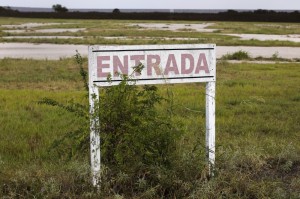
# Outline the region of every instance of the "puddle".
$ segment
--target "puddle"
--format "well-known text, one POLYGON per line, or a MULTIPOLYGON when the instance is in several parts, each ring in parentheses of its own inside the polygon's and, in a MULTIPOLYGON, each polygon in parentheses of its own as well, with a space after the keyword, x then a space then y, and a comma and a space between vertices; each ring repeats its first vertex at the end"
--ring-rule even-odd
POLYGON ((283 35, 274 35, 256 34, 226 34, 226 35, 239 37, 243 40, 249 40, 254 39, 263 41, 270 40, 287 41, 296 42, 300 42, 300 36, 299 34, 283 35))
POLYGON ((213 32, 217 30, 218 29, 205 29, 208 27, 212 25, 214 25, 214 23, 193 24, 170 24, 152 23, 137 23, 135 24, 131 24, 128 26, 132 26, 137 27, 143 29, 163 30, 178 31, 188 31, 207 32, 213 32))

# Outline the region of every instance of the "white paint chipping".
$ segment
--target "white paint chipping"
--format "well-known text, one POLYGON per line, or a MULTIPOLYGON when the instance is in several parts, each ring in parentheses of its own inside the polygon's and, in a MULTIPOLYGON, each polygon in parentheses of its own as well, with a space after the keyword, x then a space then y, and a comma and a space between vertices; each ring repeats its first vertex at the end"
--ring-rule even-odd
POLYGON ((216 83, 214 82, 209 82, 207 83, 206 84, 206 150, 207 158, 209 166, 209 172, 212 177, 214 175, 215 159, 215 99, 216 83))

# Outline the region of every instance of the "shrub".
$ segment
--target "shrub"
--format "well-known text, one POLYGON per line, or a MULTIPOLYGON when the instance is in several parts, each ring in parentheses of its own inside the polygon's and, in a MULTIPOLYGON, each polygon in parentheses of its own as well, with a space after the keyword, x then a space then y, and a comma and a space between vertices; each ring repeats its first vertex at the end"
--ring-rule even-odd
POLYGON ((115 14, 120 14, 121 12, 118 8, 114 8, 116 9, 113 9, 112 13, 115 14))
POLYGON ((68 9, 65 7, 59 4, 56 4, 52 6, 52 8, 55 12, 62 13, 68 12, 68 9))
MULTIPOLYGON (((199 177, 199 173, 205 168, 201 159, 204 155, 204 151, 199 150, 198 152, 180 154, 177 148, 177 143, 180 139, 183 133, 183 127, 179 121, 175 121, 172 108, 173 104, 172 99, 165 98, 160 95, 156 86, 147 86, 137 87, 131 75, 118 74, 121 80, 120 84, 116 86, 112 86, 100 89, 100 101, 95 100, 95 113, 93 117, 98 117, 100 122, 95 126, 95 132, 101 134, 101 192, 104 196, 119 195, 130 197, 137 195, 141 197, 162 197, 185 196, 194 188, 193 181, 199 177), (166 110, 161 111, 157 110, 162 103, 166 110), (199 156, 200 152, 203 156, 199 156)), ((56 141, 53 146, 54 151, 63 151, 63 155, 68 154, 68 158, 76 157, 82 155, 87 155, 81 151, 88 151, 89 145, 89 119, 88 106, 77 104, 73 102, 66 105, 62 104, 51 99, 43 99, 41 103, 62 108, 75 114, 86 121, 84 126, 77 130, 66 134, 63 138, 56 141), (66 143, 73 143, 72 147, 66 147, 66 143)), ((87 74, 83 69, 81 56, 77 53, 76 58, 86 90, 88 89, 87 83, 87 74)), ((141 72, 143 66, 139 65, 134 68, 134 73, 141 72)))
POLYGON ((230 54, 229 53, 225 55, 222 56, 221 59, 226 60, 246 60, 251 59, 251 58, 248 53, 248 52, 241 50, 234 53, 230 54))

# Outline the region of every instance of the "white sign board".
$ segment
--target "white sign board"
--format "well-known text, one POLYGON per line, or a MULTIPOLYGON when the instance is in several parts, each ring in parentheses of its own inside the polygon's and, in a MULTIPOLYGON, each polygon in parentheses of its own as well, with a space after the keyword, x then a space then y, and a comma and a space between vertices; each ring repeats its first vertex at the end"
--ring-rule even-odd
POLYGON ((132 66, 136 66, 141 63, 146 67, 141 74, 134 74, 134 79, 138 79, 137 84, 153 84, 174 83, 203 82, 215 81, 215 77, 216 73, 215 68, 215 45, 163 45, 151 46, 90 46, 90 55, 92 67, 90 71, 92 74, 91 78, 94 84, 98 86, 107 86, 119 84, 120 79, 116 72, 124 74, 132 74, 133 70, 132 66), (107 77, 110 73, 112 77, 112 84, 107 82, 107 77))
MULTIPOLYGON (((91 113, 93 113, 94 107, 94 100, 91 96, 98 96, 98 87, 107 86, 111 86, 119 84, 121 80, 118 73, 123 74, 132 75, 132 79, 135 80, 137 85, 152 84, 206 82, 206 142, 207 152, 210 168, 214 165, 215 139, 215 92, 216 70, 216 54, 215 50, 216 46, 213 44, 195 44, 191 45, 150 45, 128 46, 89 46, 89 83, 90 97, 91 113), (142 64, 145 68, 139 73, 135 73, 133 67, 142 64), (106 80, 109 75, 111 80, 106 80)), ((99 133, 94 132, 93 124, 98 121, 92 121, 91 132, 91 162, 94 179, 92 184, 96 185, 100 169, 100 137, 99 133)))

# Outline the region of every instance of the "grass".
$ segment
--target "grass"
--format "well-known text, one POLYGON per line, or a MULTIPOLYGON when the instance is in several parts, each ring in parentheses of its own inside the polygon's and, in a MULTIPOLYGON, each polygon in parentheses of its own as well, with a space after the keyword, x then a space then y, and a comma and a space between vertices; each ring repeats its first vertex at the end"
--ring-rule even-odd
POLYGON ((213 25, 209 27, 215 29, 220 29, 221 34, 222 33, 231 33, 250 34, 276 34, 280 35, 293 34, 300 34, 300 25, 297 23, 278 23, 258 22, 218 22, 213 25))
MULTIPOLYGON (((209 28, 220 29, 212 33, 204 33, 192 31, 188 28, 177 31, 161 30, 156 30, 142 29, 137 26, 129 26, 130 24, 139 23, 163 23, 170 24, 174 23, 191 24, 197 22, 183 21, 178 21, 174 22, 170 21, 151 21, 117 20, 85 20, 39 19, 5 18, 1 17, 0 20, 0 25, 30 23, 28 22, 43 23, 66 23, 64 24, 52 25, 27 29, 30 30, 24 33, 7 33, 3 31, 6 28, 0 27, 0 42, 20 42, 43 43, 76 44, 161 44, 175 44, 198 43, 216 43, 217 45, 232 46, 230 45, 239 46, 245 45, 250 46, 291 46, 300 47, 300 42, 276 41, 242 40, 238 37, 223 35, 229 33, 245 33, 268 34, 299 34, 299 25, 290 23, 262 23, 220 22, 216 22, 209 28), (54 36, 83 36, 83 39, 36 39, 32 38, 26 39, 6 39, 2 36, 54 36), (87 30, 78 32, 52 33, 37 33, 30 31, 31 30, 40 29, 43 28, 85 28, 87 30), (118 39, 106 39, 103 37, 128 37, 130 40, 118 39), (163 37, 174 38, 184 38, 180 40, 174 39, 169 40, 163 39, 163 37), (186 38, 196 38, 196 40, 186 40, 186 38)), ((202 24, 206 22, 198 22, 202 24)))
POLYGON ((296 58, 292 59, 283 58, 278 55, 278 52, 274 53, 271 57, 264 57, 260 56, 256 57, 251 57, 247 51, 240 50, 232 53, 228 53, 222 56, 220 59, 221 63, 223 61, 231 60, 244 61, 252 61, 257 62, 261 61, 268 62, 299 62, 299 59, 296 58))
MULTIPOLYGON (((193 175, 199 175, 195 188, 188 195, 193 198, 300 198, 300 180, 300 113, 300 69, 298 63, 270 64, 232 64, 225 62, 219 62, 217 66, 217 95, 216 130, 217 140, 216 175, 214 179, 207 181, 205 174, 201 175, 201 171, 192 171, 193 175)), ((80 78, 77 72, 75 62, 69 58, 56 61, 44 60, 32 60, 2 59, 0 63, 0 190, 0 196, 5 198, 45 198, 94 198, 108 196, 103 193, 99 193, 91 187, 88 160, 88 150, 84 155, 69 159, 69 150, 59 153, 49 150, 54 140, 62 137, 66 133, 80 126, 82 121, 65 111, 60 109, 38 104, 37 101, 45 97, 53 98, 62 103, 71 100, 82 103, 86 102, 85 93, 81 87, 80 78)), ((183 154, 190 158, 193 143, 200 142, 199 147, 204 151, 205 135, 205 108, 204 104, 205 94, 205 84, 186 84, 170 85, 175 99, 175 109, 178 119, 186 124, 186 134, 178 144, 182 149, 183 154)), ((166 94, 167 86, 159 86, 161 94, 166 94)), ((113 193, 108 198, 121 197, 122 193, 113 193)), ((144 194, 135 197, 142 198, 151 195, 150 191, 144 194)))

